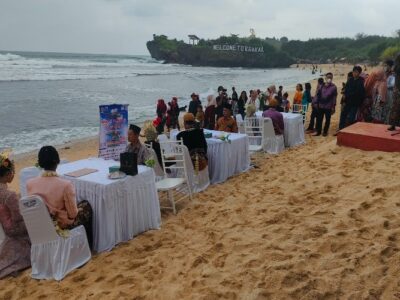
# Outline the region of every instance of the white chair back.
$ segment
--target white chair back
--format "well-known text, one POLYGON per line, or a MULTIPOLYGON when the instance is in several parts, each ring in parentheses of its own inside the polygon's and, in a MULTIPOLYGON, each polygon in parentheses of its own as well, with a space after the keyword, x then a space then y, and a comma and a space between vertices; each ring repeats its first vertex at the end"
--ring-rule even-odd
POLYGON ((19 203, 20 211, 26 225, 29 236, 31 240, 32 244, 42 244, 51 241, 56 240, 58 237, 46 206, 44 202, 41 197, 36 195, 28 196, 22 198, 19 203))
POLYGON ((265 138, 274 137, 276 136, 275 133, 272 120, 271 118, 264 118, 264 134, 265 138))
POLYGON ((242 115, 240 114, 236 114, 236 121, 239 122, 243 122, 244 121, 242 115))
POLYGON ((308 109, 308 105, 297 104, 293 104, 292 107, 292 113, 301 113, 303 116, 303 122, 305 125, 306 121, 306 117, 308 109))
POLYGON ((3 243, 6 237, 6 236, 1 223, 0 224, 0 245, 3 243))
POLYGON ((40 168, 34 167, 29 167, 22 169, 20 172, 20 191, 21 197, 23 197, 27 195, 27 193, 26 184, 29 179, 39 176, 41 173, 42 172, 40 168))
POLYGON ((249 145, 263 145, 264 141, 264 133, 263 118, 254 117, 248 118, 246 117, 244 120, 245 130, 245 134, 248 136, 249 140, 249 145))

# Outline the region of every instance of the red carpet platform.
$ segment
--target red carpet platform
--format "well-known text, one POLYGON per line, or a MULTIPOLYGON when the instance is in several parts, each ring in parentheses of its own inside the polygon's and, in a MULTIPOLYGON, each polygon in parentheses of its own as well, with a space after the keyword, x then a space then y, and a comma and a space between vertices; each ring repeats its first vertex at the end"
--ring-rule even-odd
POLYGON ((337 136, 337 144, 340 146, 345 146, 359 149, 369 151, 400 152, 400 134, 394 135, 391 134, 399 132, 397 131, 387 131, 388 125, 367 123, 359 122, 341 130, 337 136))

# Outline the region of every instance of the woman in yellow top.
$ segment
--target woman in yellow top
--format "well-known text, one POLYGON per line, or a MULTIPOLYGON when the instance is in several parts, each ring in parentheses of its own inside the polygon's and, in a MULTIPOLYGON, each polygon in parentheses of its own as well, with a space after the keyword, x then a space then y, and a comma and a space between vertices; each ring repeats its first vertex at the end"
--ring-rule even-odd
POLYGON ((293 101, 293 104, 297 104, 301 105, 302 103, 303 92, 303 88, 302 84, 297 84, 296 86, 296 90, 293 101))

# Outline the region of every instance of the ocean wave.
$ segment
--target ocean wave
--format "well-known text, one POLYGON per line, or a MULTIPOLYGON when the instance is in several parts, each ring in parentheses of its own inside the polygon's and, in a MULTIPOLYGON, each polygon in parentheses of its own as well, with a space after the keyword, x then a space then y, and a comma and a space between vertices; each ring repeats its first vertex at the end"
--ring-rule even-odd
POLYGON ((0 61, 10 61, 23 60, 26 59, 22 56, 15 54, 9 53, 5 53, 7 54, 0 54, 0 61))

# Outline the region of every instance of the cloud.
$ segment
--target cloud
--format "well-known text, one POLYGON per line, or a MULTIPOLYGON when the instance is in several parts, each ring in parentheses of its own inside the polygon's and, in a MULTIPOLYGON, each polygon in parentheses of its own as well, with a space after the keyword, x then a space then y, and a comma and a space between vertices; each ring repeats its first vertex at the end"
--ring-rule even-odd
POLYGON ((153 0, 1 0, 0 19, 0 49, 19 50, 104 53, 148 54, 145 43, 152 38, 152 33, 161 34, 186 40, 188 34, 196 34, 204 38, 214 38, 224 34, 234 33, 243 36, 249 35, 249 29, 253 27, 259 37, 277 37, 286 36, 292 39, 300 39, 304 40, 317 37, 352 36, 360 32, 370 34, 391 35, 400 25, 396 27, 397 13, 400 9, 400 0, 385 0, 384 4, 379 0, 337 0, 323 3, 313 0, 296 1, 292 0, 269 1, 257 0, 188 0, 184 1, 172 0, 167 1, 153 0))

